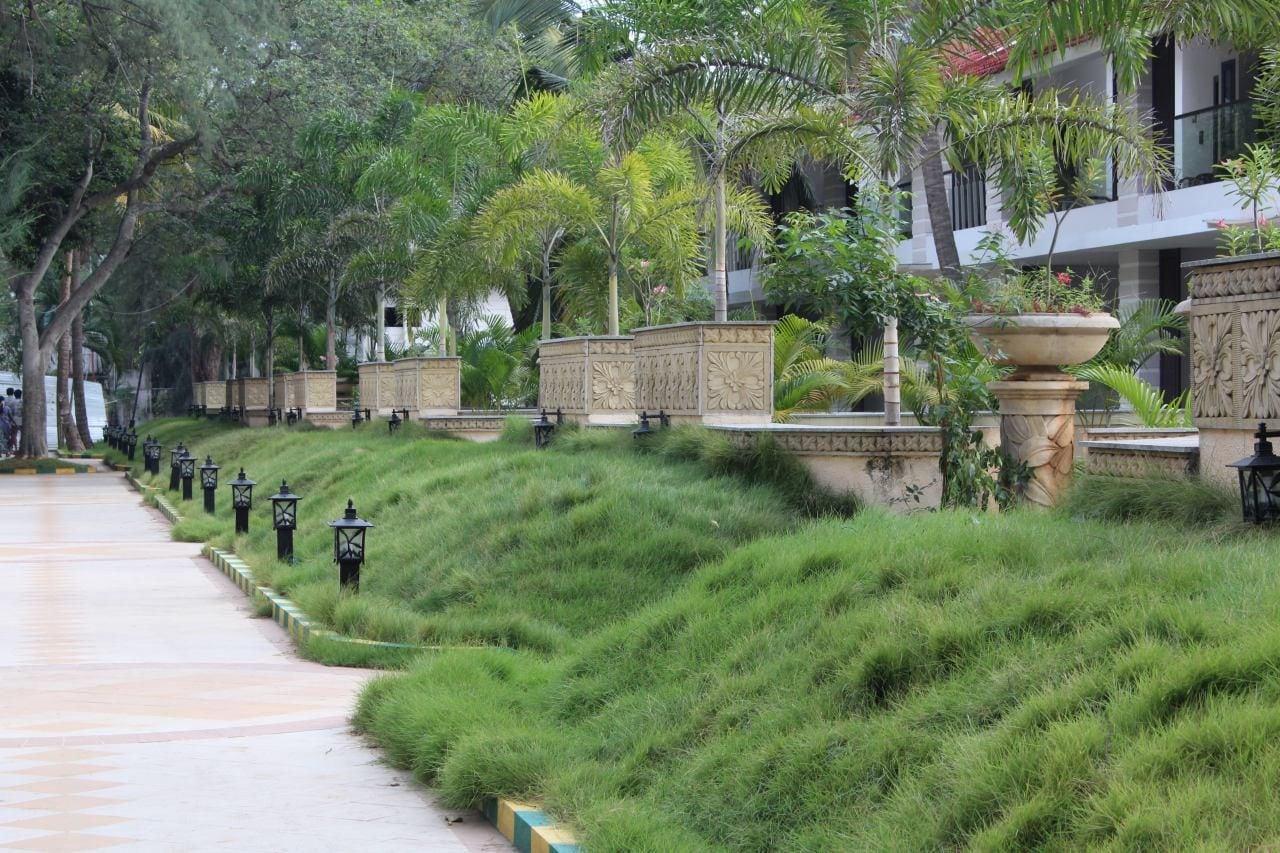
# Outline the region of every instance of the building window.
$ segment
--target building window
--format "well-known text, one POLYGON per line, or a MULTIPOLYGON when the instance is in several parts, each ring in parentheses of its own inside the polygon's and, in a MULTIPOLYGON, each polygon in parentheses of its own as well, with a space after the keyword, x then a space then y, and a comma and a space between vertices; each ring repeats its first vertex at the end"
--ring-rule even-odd
POLYGON ((987 225, 985 176, 975 164, 969 164, 961 172, 951 172, 950 202, 953 230, 958 231, 987 225))
POLYGON ((388 327, 403 327, 404 323, 402 314, 398 308, 394 306, 386 306, 384 309, 384 324, 388 327))

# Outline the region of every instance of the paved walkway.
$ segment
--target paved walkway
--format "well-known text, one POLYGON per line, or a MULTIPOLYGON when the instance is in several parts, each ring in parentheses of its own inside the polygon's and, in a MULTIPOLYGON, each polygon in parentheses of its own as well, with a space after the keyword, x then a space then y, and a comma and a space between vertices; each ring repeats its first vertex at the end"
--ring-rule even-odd
POLYGON ((406 775, 380 764, 378 754, 348 730, 347 717, 367 671, 323 667, 295 658, 285 634, 270 620, 253 618, 244 595, 202 558, 196 545, 172 542, 162 516, 145 507, 118 475, 0 477, 0 849, 186 851, 507 851, 511 848, 476 813, 446 812, 406 775))

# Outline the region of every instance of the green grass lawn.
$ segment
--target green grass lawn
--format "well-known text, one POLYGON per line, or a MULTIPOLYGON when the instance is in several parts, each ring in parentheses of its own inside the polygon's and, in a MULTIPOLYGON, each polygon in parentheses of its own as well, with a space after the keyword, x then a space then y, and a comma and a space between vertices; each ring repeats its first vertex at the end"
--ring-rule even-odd
POLYGON ((712 476, 700 463, 662 459, 629 448, 630 435, 583 434, 566 439, 557 449, 539 452, 524 442, 473 443, 432 437, 411 424, 392 437, 377 423, 358 430, 244 429, 179 419, 146 425, 166 444, 162 477, 143 480, 168 487, 168 449, 177 436, 203 461, 207 453, 221 466, 217 513, 203 514, 198 481, 191 504, 178 504, 186 519, 174 531, 178 537, 234 549, 248 561, 260 579, 290 596, 312 617, 350 636, 399 642, 489 644, 551 652, 565 649, 580 637, 666 595, 697 567, 717 560, 745 541, 797 526, 800 513, 772 490, 727 476, 712 476), (359 595, 340 595, 328 520, 340 517, 348 497, 376 527, 368 533, 368 552, 359 595), (293 567, 276 562, 268 499, 284 477, 301 499, 293 567), (241 466, 257 483, 250 535, 234 537, 229 486, 241 466))
POLYGON ((994 518, 944 512, 899 518, 869 511, 850 521, 826 521, 751 543, 696 571, 666 599, 596 633, 575 650, 555 656, 444 653, 374 684, 363 697, 357 721, 403 763, 461 805, 495 793, 540 801, 576 828, 591 851, 979 849, 1234 849, 1268 845, 1280 835, 1280 628, 1275 538, 1245 531, 1193 534, 1172 526, 1108 524, 1021 512, 994 518))
POLYGON ((480 446, 412 433, 241 430, 177 421, 153 426, 167 441, 180 432, 223 465, 224 481, 244 463, 263 501, 285 475, 304 497, 298 566, 275 565, 265 503, 255 513, 253 535, 232 541, 226 489, 211 520, 192 503, 178 534, 232 546, 313 614, 348 633, 375 638, 504 646, 428 653, 404 672, 375 680, 362 696, 356 724, 457 806, 498 794, 542 803, 595 851, 941 849, 1234 849, 1272 845, 1280 833, 1280 597, 1275 536, 1224 522, 1232 499, 1201 485, 1087 479, 1064 512, 982 515, 960 512, 805 518, 826 508, 782 457, 763 451, 742 457, 694 432, 672 433, 651 453, 638 452, 625 434, 569 433, 545 453, 515 441, 480 446), (349 495, 374 523, 362 593, 339 596, 325 520, 338 516, 349 495))

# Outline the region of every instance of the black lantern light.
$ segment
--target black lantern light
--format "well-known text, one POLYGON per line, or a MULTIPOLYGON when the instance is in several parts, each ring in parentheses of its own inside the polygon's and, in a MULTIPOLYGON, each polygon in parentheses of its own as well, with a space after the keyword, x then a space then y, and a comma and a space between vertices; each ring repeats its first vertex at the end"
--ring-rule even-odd
POLYGON ((666 427, 670 425, 669 418, 663 410, 654 415, 650 415, 645 411, 640 412, 640 426, 632 432, 633 437, 637 439, 642 439, 650 435, 655 431, 652 427, 651 419, 657 418, 661 427, 666 427))
POLYGON ((277 558, 283 561, 292 561, 293 551, 293 532, 297 526, 297 503, 302 497, 291 492, 286 481, 282 481, 280 491, 268 499, 272 502, 273 516, 273 526, 276 531, 277 541, 277 558))
POLYGON ((132 425, 125 437, 125 450, 128 454, 128 458, 131 462, 135 460, 135 454, 138 441, 136 433, 132 425))
POLYGON ((277 422, 276 408, 268 408, 268 427, 274 427, 277 422))
POLYGON ((144 459, 144 468, 149 474, 158 475, 159 471, 159 463, 162 447, 160 443, 152 436, 149 433, 143 443, 144 459))
POLYGON ((179 488, 180 470, 180 459, 186 454, 186 450, 180 441, 175 447, 171 449, 170 476, 169 491, 175 491, 179 488))
POLYGON ((388 421, 388 429, 390 434, 394 434, 401 424, 401 420, 399 416, 398 411, 393 409, 391 417, 388 421))
POLYGON ((249 527, 249 513, 252 507, 252 490, 256 482, 246 478, 245 472, 242 466, 236 479, 229 482, 232 490, 232 501, 235 514, 235 533, 248 533, 249 527))
POLYGON ((549 443, 556 428, 562 421, 562 413, 557 409, 557 419, 555 423, 548 419, 546 410, 542 409, 538 420, 533 422, 535 443, 536 449, 544 449, 549 443))
POLYGON ((189 451, 184 451, 184 455, 179 458, 179 475, 182 482, 182 499, 189 502, 192 498, 192 484, 195 474, 195 465, 196 461, 195 457, 191 455, 189 451))
POLYGON ((1267 431, 1265 423, 1260 423, 1255 435, 1254 455, 1228 465, 1237 469, 1241 495, 1243 519, 1254 524, 1272 523, 1280 520, 1280 458, 1274 454, 1272 445, 1268 438, 1280 435, 1280 431, 1267 431))
POLYGON ((329 522, 329 526, 334 529, 334 559, 340 568, 340 585, 353 591, 358 591, 361 565, 365 558, 365 531, 375 525, 358 517, 352 501, 349 499, 343 518, 329 522))
POLYGON ((358 404, 353 404, 352 415, 351 421, 353 429, 358 427, 362 421, 362 416, 361 411, 358 407, 358 404))
POLYGON ((204 464, 199 467, 204 499, 204 510, 211 515, 215 510, 215 497, 220 467, 213 462, 208 454, 204 464))

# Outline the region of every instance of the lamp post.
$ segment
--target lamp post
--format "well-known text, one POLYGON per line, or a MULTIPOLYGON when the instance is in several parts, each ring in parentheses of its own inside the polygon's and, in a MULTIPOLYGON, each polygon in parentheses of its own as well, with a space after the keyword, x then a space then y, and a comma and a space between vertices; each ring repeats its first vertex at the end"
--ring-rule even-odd
POLYGON ((213 462, 208 454, 204 464, 200 466, 200 474, 203 491, 204 512, 211 514, 215 513, 215 497, 220 467, 213 462))
POLYGON ((1228 465, 1237 469, 1244 521, 1256 524, 1273 523, 1280 520, 1280 458, 1274 454, 1272 445, 1268 438, 1280 435, 1280 430, 1268 431, 1264 422, 1260 423, 1255 435, 1254 455, 1228 465))
POLYGON ((270 497, 273 511, 273 526, 276 531, 277 543, 277 558, 282 561, 292 561, 293 553, 293 532, 297 526, 297 503, 302 497, 291 492, 286 481, 282 481, 280 491, 270 497))
POLYGON ((249 529, 249 513, 252 507, 252 490, 256 482, 246 478, 245 472, 242 466, 236 479, 229 482, 232 490, 232 500, 235 513, 235 533, 247 533, 249 529))
POLYGON ((401 425, 401 420, 398 411, 393 409, 391 417, 388 421, 388 426, 389 434, 394 434, 401 425))
POLYGON ((153 436, 148 435, 144 441, 143 445, 144 457, 144 469, 149 473, 155 475, 159 475, 159 461, 162 449, 161 444, 153 436))
POLYGON ((664 428, 670 425, 669 418, 663 410, 651 417, 646 411, 642 411, 640 415, 640 426, 632 432, 633 437, 637 439, 643 439, 650 435, 655 431, 652 427, 651 422, 651 418, 657 418, 660 426, 664 428))
POLYGON ((329 522, 329 526, 334 529, 334 559, 340 568, 340 584, 342 588, 358 592, 361 566, 365 558, 365 531, 374 525, 358 516, 350 498, 342 518, 329 522))
POLYGON ((184 451, 184 455, 179 460, 179 473, 182 483, 182 500, 189 501, 192 499, 192 484, 195 474, 195 465, 196 459, 191 455, 189 451, 184 451))
POLYGON ((539 420, 533 422, 535 443, 536 449, 543 449, 549 445, 552 436, 557 426, 563 422, 563 415, 561 410, 557 409, 555 422, 548 420, 546 409, 542 409, 539 420))
POLYGON ((127 452, 129 461, 134 461, 135 457, 137 442, 137 437, 135 429, 131 426, 128 432, 125 436, 125 448, 127 452))
POLYGON ((362 421, 362 416, 358 404, 353 404, 352 416, 351 420, 353 429, 358 427, 362 421))
POLYGON ((180 441, 175 447, 171 449, 170 477, 169 490, 174 492, 179 488, 180 468, 179 460, 186 454, 186 449, 180 441))

